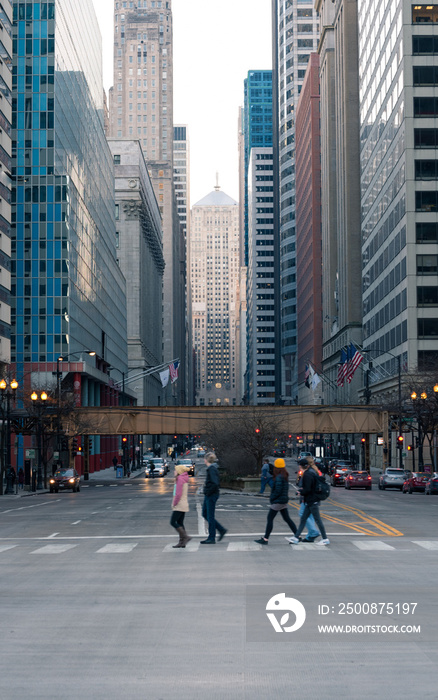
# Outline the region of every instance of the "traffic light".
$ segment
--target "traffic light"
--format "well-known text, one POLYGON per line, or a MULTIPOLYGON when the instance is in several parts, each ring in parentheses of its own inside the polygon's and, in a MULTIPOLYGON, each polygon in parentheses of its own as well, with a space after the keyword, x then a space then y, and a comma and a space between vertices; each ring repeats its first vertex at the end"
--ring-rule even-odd
POLYGON ((365 445, 366 441, 366 438, 364 437, 362 437, 361 441, 362 445, 365 445))
POLYGON ((88 437, 87 440, 87 444, 88 452, 91 453, 92 451, 93 442, 92 437, 88 437))
POLYGON ((64 437, 63 439, 62 437, 61 447, 62 451, 68 451, 68 438, 64 437))
POLYGON ((413 450, 413 446, 412 445, 408 445, 407 448, 408 451, 412 451, 413 450))
POLYGON ((260 434, 260 428, 256 428, 255 431, 256 434, 260 434))
POLYGON ((122 439, 123 446, 127 446, 126 445, 128 439, 127 436, 123 436, 122 439))
POLYGON ((71 454, 73 457, 76 456, 77 452, 78 442, 77 437, 73 437, 72 440, 71 450, 71 454))
POLYGON ((403 447, 403 443, 404 439, 403 435, 398 435, 397 440, 397 445, 400 449, 401 448, 403 447))

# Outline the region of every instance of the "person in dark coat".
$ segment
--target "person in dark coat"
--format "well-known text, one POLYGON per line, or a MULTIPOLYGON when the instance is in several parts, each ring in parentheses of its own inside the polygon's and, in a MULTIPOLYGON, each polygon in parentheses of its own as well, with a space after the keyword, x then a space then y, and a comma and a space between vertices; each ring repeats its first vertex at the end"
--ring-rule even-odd
POLYGON ((298 463, 304 468, 300 490, 304 500, 305 506, 298 529, 294 536, 288 540, 293 545, 297 545, 300 541, 299 537, 305 526, 309 516, 313 515, 316 524, 321 534, 322 539, 315 544, 325 546, 330 544, 325 528, 320 515, 319 508, 320 499, 317 493, 318 475, 314 468, 314 463, 312 458, 305 458, 298 463))
POLYGON ((265 535, 259 539, 254 541, 260 544, 267 545, 271 533, 273 528, 273 522, 278 512, 280 512, 283 519, 288 525, 295 535, 297 529, 294 522, 291 519, 288 512, 289 488, 288 479, 289 475, 285 467, 285 461, 281 457, 274 461, 273 482, 270 497, 270 507, 267 520, 265 535))
POLYGON ((227 531, 215 518, 215 506, 219 496, 219 487, 220 481, 216 455, 212 452, 208 452, 204 459, 207 468, 206 473, 206 478, 204 488, 204 502, 202 516, 207 520, 209 528, 208 539, 201 541, 201 544, 216 544, 216 531, 219 532, 218 542, 222 540, 227 531))

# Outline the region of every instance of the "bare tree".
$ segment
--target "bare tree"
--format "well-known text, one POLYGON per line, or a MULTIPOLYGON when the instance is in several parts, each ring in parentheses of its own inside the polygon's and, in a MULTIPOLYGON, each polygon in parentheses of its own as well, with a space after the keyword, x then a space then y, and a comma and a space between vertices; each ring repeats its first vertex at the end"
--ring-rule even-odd
POLYGON ((264 458, 272 454, 276 441, 285 439, 287 428, 285 422, 269 411, 269 407, 253 407, 253 409, 240 411, 234 408, 228 416, 222 412, 218 413, 218 417, 210 420, 205 424, 202 432, 209 447, 215 450, 221 465, 229 474, 240 476, 252 476, 260 473, 264 458))

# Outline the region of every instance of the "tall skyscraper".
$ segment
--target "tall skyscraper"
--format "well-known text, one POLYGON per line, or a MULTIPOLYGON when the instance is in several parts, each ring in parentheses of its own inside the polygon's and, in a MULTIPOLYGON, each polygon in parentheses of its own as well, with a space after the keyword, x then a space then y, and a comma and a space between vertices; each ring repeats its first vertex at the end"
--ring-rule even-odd
POLYGON ((321 141, 320 118, 319 55, 312 52, 298 103, 296 115, 296 220, 297 298, 297 351, 298 373, 298 405, 317 403, 321 403, 321 382, 316 387, 306 386, 306 366, 312 366, 318 374, 322 372, 322 291, 321 208, 321 141))
POLYGON ((185 342, 185 274, 181 274, 181 265, 185 265, 183 236, 178 215, 173 180, 173 49, 171 0, 139 0, 135 3, 115 0, 114 84, 110 91, 110 136, 114 138, 134 138, 140 141, 146 160, 162 217, 164 254, 166 265, 164 273, 163 318, 163 352, 165 360, 180 359, 179 381, 169 387, 168 403, 185 403, 186 368, 184 360, 186 351, 185 342))
POLYGON ((0 106, 0 249, 0 368, 10 362, 11 358, 10 337, 11 325, 11 302, 10 298, 11 280, 11 176, 11 155, 12 145, 11 134, 12 112, 12 4, 9 0, 5 0, 0 6, 0 24, 2 28, 1 44, 2 48, 0 70, 0 93, 2 98, 0 106))
POLYGON ((363 385, 362 371, 356 372, 351 383, 345 382, 342 388, 336 385, 341 348, 362 343, 362 297, 358 281, 362 279, 361 244, 360 161, 359 144, 359 99, 357 1, 319 0, 316 5, 321 19, 320 65, 321 121, 322 218, 323 298, 323 367, 325 379, 323 386, 325 403, 358 403, 358 391, 363 385))
MULTIPOLYGON (((424 371, 438 365, 438 295, 437 291, 438 259, 438 172, 436 156, 438 103, 436 93, 438 82, 438 5, 392 1, 384 7, 378 2, 358 0, 360 112, 360 145, 362 180, 361 200, 363 245, 362 250, 363 280, 364 346, 372 352, 373 361, 396 378, 399 368, 424 371)), ((371 391, 377 390, 382 377, 376 366, 370 375, 371 391)))
MULTIPOLYGON (((125 280, 116 260, 116 242, 113 163, 104 132, 104 112, 100 34, 92 3, 83 3, 80 8, 67 0, 54 3, 14 2, 13 133, 13 175, 17 182, 13 194, 12 223, 13 258, 12 277, 13 308, 12 323, 12 360, 16 365, 17 376, 49 389, 57 382, 52 373, 57 369, 57 360, 61 355, 67 360, 60 365, 63 382, 70 383, 77 404, 109 405, 117 402, 117 393, 108 387, 107 365, 127 371, 125 280), (93 358, 81 352, 88 349, 97 353, 93 358)), ((110 463, 116 446, 110 437, 93 440, 93 453, 100 452, 104 466, 110 463)))
POLYGON ((243 122, 244 144, 244 182, 245 188, 244 211, 244 231, 245 265, 248 265, 248 218, 249 214, 248 187, 248 178, 249 164, 252 148, 272 147, 272 70, 250 70, 244 82, 244 107, 243 122))
POLYGON ((295 157, 295 113, 310 54, 317 49, 319 34, 318 15, 311 0, 272 0, 273 18, 273 79, 275 83, 273 88, 274 100, 274 147, 275 167, 279 171, 274 177, 274 191, 279 199, 275 204, 276 224, 280 232, 276 257, 280 269, 277 296, 280 305, 279 312, 282 369, 281 376, 281 397, 276 398, 287 404, 298 401, 297 388, 298 377, 296 355, 296 323, 297 319, 296 290, 295 157))
MULTIPOLYGON (((125 384, 135 391, 138 405, 161 405, 163 392, 158 373, 140 376, 141 371, 159 365, 163 362, 161 334, 162 326, 162 281, 165 264, 163 252, 161 217, 141 147, 138 141, 110 139, 108 141, 113 157, 115 173, 116 215, 116 242, 118 263, 127 281, 126 295, 127 301, 128 374, 125 378, 125 384)), ((115 378, 120 385, 120 373, 115 373, 115 378)))
POLYGON ((275 404, 275 328, 274 305, 274 242, 273 213, 273 149, 252 147, 248 171, 248 256, 247 289, 247 369, 248 403, 252 405, 275 404))
POLYGON ((238 373, 236 343, 236 328, 238 308, 239 262, 239 210, 238 203, 220 190, 219 184, 213 191, 194 205, 192 209, 190 248, 193 326, 193 339, 196 358, 196 405, 236 405, 240 399, 237 395, 238 373))

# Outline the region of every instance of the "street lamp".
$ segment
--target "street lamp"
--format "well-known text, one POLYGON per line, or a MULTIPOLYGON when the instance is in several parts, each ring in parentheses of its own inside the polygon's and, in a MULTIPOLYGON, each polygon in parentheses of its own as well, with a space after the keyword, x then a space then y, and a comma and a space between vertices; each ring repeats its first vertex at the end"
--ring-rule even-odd
MULTIPOLYGON (((9 387, 5 379, 0 380, 1 401, 3 401, 6 396, 6 423, 7 427, 6 440, 6 468, 7 480, 5 494, 9 494, 13 493, 11 463, 11 441, 10 418, 10 402, 12 397, 15 400, 16 391, 18 387, 18 382, 14 379, 10 382, 9 387)), ((4 487, 2 483, 1 488, 4 487)))
MULTIPOLYGON (((419 471, 422 471, 424 467, 423 452, 423 435, 421 419, 421 407, 417 416, 418 420, 418 446, 419 450, 418 457, 418 465, 419 471)), ((417 394, 414 390, 411 394, 411 399, 415 402, 418 398, 417 394)), ((427 394, 424 390, 420 395, 421 400, 424 401, 427 399, 427 394)), ((435 386, 434 389, 435 392, 435 386)))
MULTIPOLYGON (((37 478, 37 482, 36 489, 43 489, 42 472, 42 428, 41 413, 42 412, 38 411, 38 418, 37 443, 38 459, 37 478)), ((30 398, 36 406, 36 402, 40 399, 42 403, 40 405, 41 407, 44 406, 48 398, 47 392, 42 391, 39 397, 37 392, 33 391, 30 398)))

